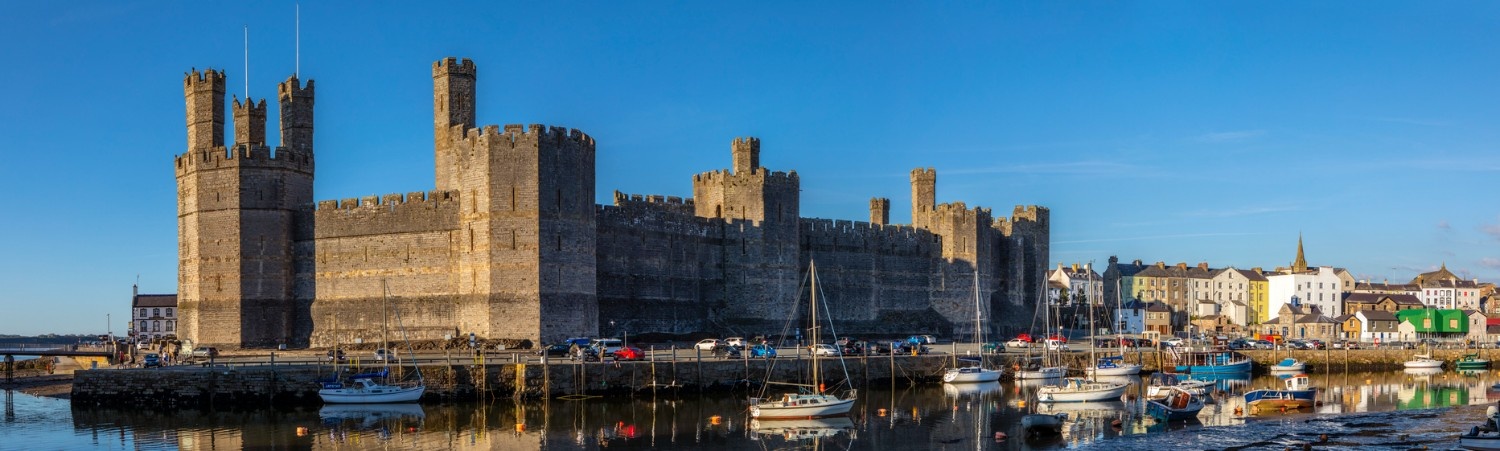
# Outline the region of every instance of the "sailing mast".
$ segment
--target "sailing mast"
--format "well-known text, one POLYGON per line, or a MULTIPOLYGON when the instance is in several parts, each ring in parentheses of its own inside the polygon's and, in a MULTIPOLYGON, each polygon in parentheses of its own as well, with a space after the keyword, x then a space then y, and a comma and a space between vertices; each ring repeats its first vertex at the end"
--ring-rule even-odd
POLYGON ((812 343, 812 384, 816 394, 822 394, 822 385, 819 378, 819 371, 817 346, 820 342, 818 340, 817 305, 817 280, 816 265, 815 261, 810 261, 811 281, 811 321, 812 329, 810 332, 812 343))

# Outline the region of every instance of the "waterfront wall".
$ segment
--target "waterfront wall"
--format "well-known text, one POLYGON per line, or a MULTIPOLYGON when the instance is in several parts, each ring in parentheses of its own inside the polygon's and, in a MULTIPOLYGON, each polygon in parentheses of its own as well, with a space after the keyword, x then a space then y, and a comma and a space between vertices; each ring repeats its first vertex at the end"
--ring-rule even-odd
MULTIPOLYGON (((745 389, 770 377, 783 381, 807 380, 810 360, 791 358, 773 359, 635 362, 523 364, 494 362, 472 365, 422 365, 421 370, 428 387, 424 400, 471 400, 518 396, 524 397, 623 394, 654 390, 680 393, 745 389)), ((72 394, 72 401, 81 405, 178 407, 185 406, 251 406, 319 404, 317 380, 333 375, 334 367, 327 365, 179 367, 147 370, 86 370, 75 372, 72 394)), ((849 377, 858 388, 876 384, 907 385, 934 381, 951 359, 946 356, 903 356, 894 358, 845 359, 849 377)), ((844 380, 844 371, 838 364, 824 361, 821 369, 826 386, 832 388, 844 380)), ((392 368, 399 378, 400 368, 392 368)))
MULTIPOLYGON (((1454 361, 1470 353, 1478 353, 1482 357, 1493 361, 1500 358, 1500 350, 1490 349, 1464 350, 1460 349, 1438 350, 1374 349, 1344 350, 1329 349, 1325 350, 1259 350, 1237 351, 1250 357, 1254 363, 1255 371, 1265 371, 1267 367, 1289 357, 1295 358, 1309 365, 1308 372, 1375 371, 1399 370, 1404 368, 1403 364, 1417 354, 1429 354, 1435 359, 1447 361, 1446 370, 1454 370, 1454 361)), ((1170 367, 1171 357, 1168 352, 1151 349, 1125 351, 1125 361, 1143 364, 1143 371, 1159 371, 1165 361, 1170 367)), ((1071 368, 1083 368, 1089 366, 1089 354, 1085 352, 1076 352, 1064 357, 1065 363, 1071 368)), ((1020 354, 1016 353, 1002 360, 1009 362, 1019 359, 1020 354)), ((1107 352, 1101 351, 1098 355, 1118 355, 1118 349, 1107 352)), ((1500 369, 1500 361, 1491 367, 1500 369)))

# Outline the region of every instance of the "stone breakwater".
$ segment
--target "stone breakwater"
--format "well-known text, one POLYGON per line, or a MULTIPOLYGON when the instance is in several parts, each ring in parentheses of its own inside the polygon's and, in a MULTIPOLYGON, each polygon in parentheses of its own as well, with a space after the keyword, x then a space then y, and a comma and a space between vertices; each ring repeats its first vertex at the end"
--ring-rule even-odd
MULTIPOLYGON (((680 393, 733 390, 756 386, 770 375, 773 380, 806 380, 810 360, 783 358, 771 360, 757 359, 739 360, 524 364, 515 363, 471 365, 421 365, 420 370, 428 388, 424 400, 473 400, 503 397, 525 397, 628 394, 637 392, 680 393)), ((175 367, 162 369, 86 370, 74 373, 72 401, 80 405, 160 407, 209 406, 278 406, 315 405, 322 402, 317 395, 320 380, 334 375, 332 365, 266 365, 258 366, 175 367)), ((949 356, 903 356, 894 358, 845 359, 849 378, 858 387, 880 385, 907 385, 932 382, 951 361, 949 356)), ((826 387, 832 388, 845 379, 843 369, 835 362, 823 362, 821 372, 826 387)), ((414 379, 412 367, 392 367, 393 376, 414 379)))

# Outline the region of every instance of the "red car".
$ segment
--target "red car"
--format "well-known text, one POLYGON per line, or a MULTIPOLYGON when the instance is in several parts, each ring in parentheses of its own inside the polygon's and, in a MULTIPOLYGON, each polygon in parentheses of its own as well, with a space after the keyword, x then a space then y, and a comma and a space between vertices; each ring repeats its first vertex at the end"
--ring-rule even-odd
POLYGON ((1053 334, 1048 337, 1048 340, 1053 340, 1057 341, 1061 343, 1067 343, 1067 338, 1063 336, 1057 334, 1053 334))
POLYGON ((1029 343, 1033 343, 1036 341, 1028 333, 1022 333, 1017 335, 1016 339, 1029 343))
POLYGON ((645 359, 645 352, 639 348, 632 346, 623 346, 613 353, 614 359, 618 361, 637 361, 645 359))

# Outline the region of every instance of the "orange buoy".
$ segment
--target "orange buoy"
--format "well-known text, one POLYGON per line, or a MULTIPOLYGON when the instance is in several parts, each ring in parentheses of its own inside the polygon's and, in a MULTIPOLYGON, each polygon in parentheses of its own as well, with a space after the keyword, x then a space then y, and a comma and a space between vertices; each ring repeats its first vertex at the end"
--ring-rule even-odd
POLYGON ((883 417, 887 416, 886 415, 886 409, 884 408, 879 408, 877 411, 878 416, 883 417))
POLYGON ((308 429, 309 428, 300 426, 296 428, 296 435, 300 437, 306 436, 308 433, 308 429))
POLYGON ((722 417, 715 415, 709 418, 711 424, 713 425, 717 425, 721 424, 722 417))

